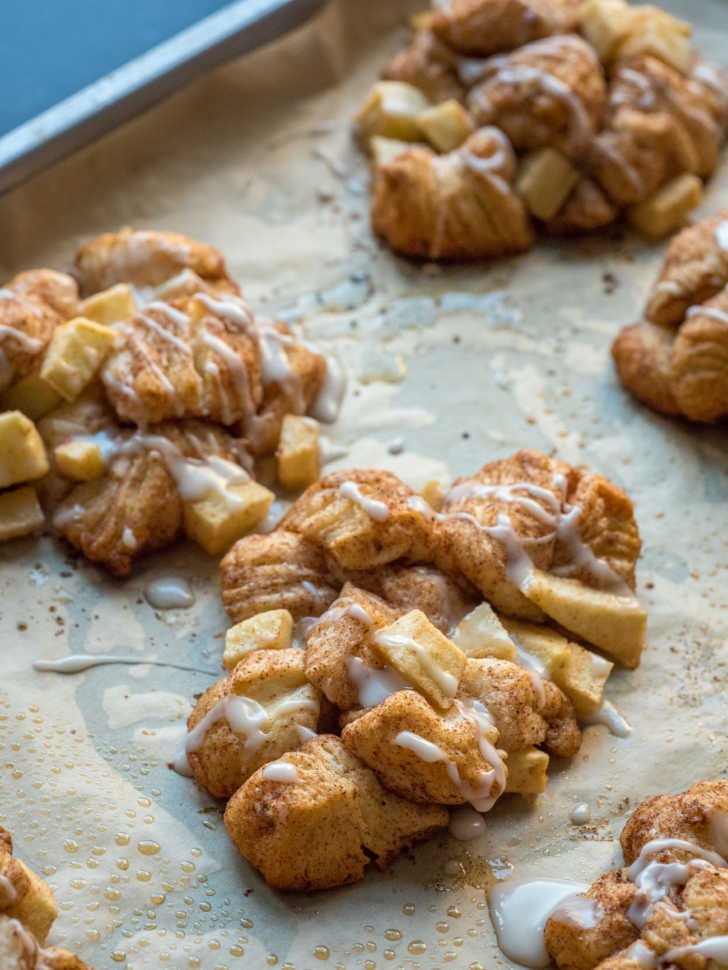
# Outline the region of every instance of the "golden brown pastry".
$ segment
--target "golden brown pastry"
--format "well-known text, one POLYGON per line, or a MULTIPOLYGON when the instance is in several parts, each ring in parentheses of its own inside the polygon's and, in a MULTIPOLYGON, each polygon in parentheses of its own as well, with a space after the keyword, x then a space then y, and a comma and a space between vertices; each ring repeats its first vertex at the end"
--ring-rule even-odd
POLYGON ((0 914, 0 966, 5 970, 93 970, 88 965, 66 950, 54 947, 41 948, 32 933, 27 930, 19 920, 0 914))
POLYGON ((646 319, 656 324, 674 328, 681 324, 688 309, 714 296, 728 284, 728 210, 724 210, 716 215, 702 220, 676 234, 670 243, 658 277, 652 289, 645 311, 646 319))
POLYGON ((29 373, 46 348, 57 325, 75 313, 78 294, 76 283, 70 276, 47 269, 21 272, 0 289, 0 392, 19 378, 29 373))
POLYGON ((381 75, 383 79, 405 82, 419 89, 431 101, 437 103, 453 99, 463 102, 465 98, 465 87, 459 77, 458 71, 459 55, 441 41, 429 30, 421 30, 414 33, 411 45, 396 55, 383 70, 381 75))
POLYGON ((0 914, 9 919, 19 921, 29 933, 43 944, 58 913, 58 909, 51 888, 22 862, 13 855, 12 837, 8 831, 0 826, 0 914))
POLYGON ((581 176, 566 200, 555 216, 546 222, 547 231, 559 234, 567 234, 593 230, 614 222, 618 214, 617 207, 613 204, 595 181, 591 177, 581 176))
POLYGON ((102 371, 102 378, 107 396, 121 420, 144 426, 175 418, 207 418, 229 426, 241 420, 244 424, 252 419, 262 399, 261 356, 257 332, 252 315, 244 303, 236 297, 216 301, 203 294, 173 306, 158 300, 144 307, 119 329, 116 344, 102 371))
POLYGON ((342 733, 343 744, 376 773, 383 785, 400 796, 414 802, 456 805, 481 798, 480 809, 485 810, 504 792, 506 783, 505 752, 496 750, 499 734, 489 717, 478 719, 463 705, 458 704, 443 712, 437 710, 415 690, 403 690, 392 694, 379 704, 347 724, 342 733))
POLYGON ((282 529, 299 533, 315 543, 343 569, 364 570, 405 558, 413 562, 426 561, 430 541, 431 527, 428 519, 413 501, 415 493, 391 473, 381 470, 340 471, 324 477, 310 487, 293 503, 279 524, 282 529))
POLYGON ((152 290, 165 284, 187 269, 214 290, 222 294, 239 292, 238 288, 227 274, 224 257, 212 247, 178 233, 132 229, 127 227, 117 232, 100 235, 80 249, 75 258, 75 273, 84 297, 122 282, 130 283, 139 291, 152 290))
POLYGON ((509 51, 528 43, 550 35, 572 29, 576 25, 578 5, 568 0, 447 0, 436 8, 430 26, 434 34, 453 48, 468 54, 486 55, 502 51, 509 51))
POLYGON ((376 170, 372 214, 372 227, 393 249, 409 255, 433 259, 475 259, 528 249, 533 240, 526 212, 512 185, 516 160, 507 138, 498 129, 486 127, 476 132, 460 147, 440 157, 428 148, 415 146, 376 170))
POLYGON ((293 649, 255 651, 242 659, 231 673, 206 690, 200 698, 188 720, 187 756, 196 783, 217 798, 230 797, 259 767, 301 746, 308 733, 316 733, 321 709, 319 692, 304 675, 304 657, 301 649, 293 649))
POLYGON ((719 148, 725 133, 725 109, 714 89, 694 78, 685 76, 658 58, 646 55, 617 62, 611 77, 603 130, 594 140, 591 156, 591 168, 594 177, 614 203, 622 205, 638 202, 646 197, 670 176, 680 172, 693 172, 704 177, 712 172, 717 162, 719 148))
POLYGON ((661 413, 684 416, 693 421, 716 422, 728 417, 728 296, 725 288, 728 281, 728 213, 723 212, 681 232, 673 239, 645 311, 646 321, 624 328, 613 342, 612 354, 621 381, 637 398, 661 413))
POLYGON ((562 34, 524 45, 508 55, 496 55, 483 63, 482 81, 471 90, 468 97, 468 106, 477 123, 484 125, 495 125, 507 135, 516 150, 534 149, 544 146, 556 148, 568 157, 579 159, 590 145, 604 110, 606 89, 602 68, 592 48, 576 34, 562 34))
POLYGON ((340 585, 327 565, 326 556, 316 543, 297 533, 278 528, 268 535, 251 535, 237 542, 223 559, 221 565, 222 602, 232 622, 238 622, 259 613, 274 609, 287 609, 295 619, 321 615, 336 598, 340 585))
POLYGON ((259 769, 231 798, 225 812, 225 824, 229 837, 244 857, 257 868, 271 886, 279 889, 304 891, 331 887, 360 880, 371 861, 385 870, 395 856, 414 842, 426 838, 447 824, 447 811, 439 805, 417 805, 400 798, 383 788, 372 771, 344 747, 338 737, 325 735, 315 739, 266 768, 259 769), (284 765, 284 781, 266 775, 266 770, 284 765))
POLYGON ((626 866, 598 879, 585 894, 592 917, 586 926, 571 917, 568 908, 554 912, 546 923, 545 944, 560 970, 622 970, 663 964, 687 970, 708 965, 703 961, 714 952, 717 965, 723 965, 718 945, 728 937, 728 869, 725 821, 728 816, 728 781, 721 779, 696 783, 681 794, 657 796, 642 803, 627 821, 620 838, 626 866))
POLYGON ((89 559, 104 564, 116 575, 128 575, 136 557, 170 544, 184 529, 184 502, 202 498, 208 487, 220 494, 249 478, 243 466, 245 452, 242 443, 214 425, 198 421, 167 422, 139 432, 118 426, 103 400, 80 398, 74 403, 52 412, 38 424, 49 453, 58 445, 70 440, 86 440, 100 449, 103 466, 98 476, 82 482, 74 482, 57 474, 49 488, 54 528, 89 559))

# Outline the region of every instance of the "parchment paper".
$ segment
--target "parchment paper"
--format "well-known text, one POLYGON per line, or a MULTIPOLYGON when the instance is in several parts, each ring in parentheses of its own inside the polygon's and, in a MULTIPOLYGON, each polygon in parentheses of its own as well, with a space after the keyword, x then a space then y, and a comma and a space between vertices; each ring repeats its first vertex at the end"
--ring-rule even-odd
MULTIPOLYGON (((637 672, 615 672, 606 691, 634 727, 631 737, 620 741, 600 726, 587 728, 583 748, 571 765, 554 765, 547 792, 532 803, 505 797, 487 817, 486 837, 460 844, 443 835, 358 885, 312 896, 276 895, 232 850, 214 802, 165 766, 180 744, 190 700, 217 676, 226 621, 217 596, 217 562, 184 544, 146 561, 129 581, 115 582, 50 537, 1 546, 0 822, 14 832, 17 853, 50 880, 61 911, 51 937, 101 968, 342 967, 491 967, 508 963, 496 947, 484 893, 499 875, 568 877, 589 881, 618 859, 617 835, 628 811, 643 797, 728 772, 725 720, 728 530, 726 429, 704 429, 661 418, 633 402, 617 384, 607 352, 614 333, 638 316, 664 249, 619 232, 592 239, 542 244, 525 257, 466 268, 417 267, 382 250, 369 235, 366 163, 349 140, 348 119, 385 58, 402 44, 405 2, 335 0, 312 25, 261 52, 218 71, 171 101, 0 200, 0 270, 3 278, 37 264, 66 269, 80 241, 125 224, 179 230, 219 246, 256 309, 283 315, 343 360, 350 375, 346 402, 331 437, 350 451, 329 468, 380 464, 417 486, 433 475, 448 479, 524 446, 592 465, 624 487, 633 498, 644 541, 638 592, 650 610, 649 647, 637 672), (32 660, 83 651, 139 654, 139 666, 98 668, 73 678, 33 673, 32 660), (142 596, 150 577, 171 573, 189 578, 198 599, 192 609, 155 613, 142 596), (187 673, 142 664, 148 658, 188 663, 213 673, 187 673), (569 823, 569 811, 582 800, 591 806, 592 821, 582 828, 569 823)), ((697 23, 697 43, 717 61, 728 60, 728 6, 719 0, 668 6, 697 23)), ((700 215, 728 202, 728 166, 709 185, 700 215)))

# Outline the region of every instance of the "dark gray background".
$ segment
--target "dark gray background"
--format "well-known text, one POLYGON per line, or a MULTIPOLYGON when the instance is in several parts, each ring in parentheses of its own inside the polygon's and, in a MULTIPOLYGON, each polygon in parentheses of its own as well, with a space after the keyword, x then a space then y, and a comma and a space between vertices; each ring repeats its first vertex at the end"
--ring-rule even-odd
POLYGON ((138 55, 227 5, 231 0, 0 0, 3 27, 0 31, 0 136, 112 71, 138 55))

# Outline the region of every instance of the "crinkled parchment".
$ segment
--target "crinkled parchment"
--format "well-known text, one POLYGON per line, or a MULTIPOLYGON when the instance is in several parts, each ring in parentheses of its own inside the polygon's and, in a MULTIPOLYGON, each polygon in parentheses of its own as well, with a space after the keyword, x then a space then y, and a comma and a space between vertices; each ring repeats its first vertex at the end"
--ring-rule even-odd
MULTIPOLYGON (((443 836, 358 885, 308 897, 275 895, 229 846, 216 805, 165 765, 178 749, 190 703, 218 671, 226 622, 217 595, 217 564, 193 546, 178 547, 144 562, 135 577, 121 583, 68 555, 68 548, 51 539, 20 541, 2 547, 0 639, 4 663, 0 685, 0 822, 14 832, 18 852, 54 885, 61 911, 51 937, 101 968, 336 967, 491 967, 507 963, 495 946, 484 894, 496 877, 542 875, 589 880, 618 859, 617 836, 627 812, 647 794, 678 790, 700 778, 728 773, 725 730, 728 528, 726 433, 661 418, 633 402, 617 384, 607 351, 617 328, 637 318, 664 250, 617 231, 600 238, 545 243, 528 255, 483 266, 443 269, 400 261, 374 243, 367 226, 367 166, 350 140, 347 120, 386 57, 402 43, 405 4, 386 0, 334 0, 313 24, 266 50, 223 68, 149 114, 0 199, 0 268, 3 277, 33 265, 66 268, 81 240, 124 224, 179 230, 219 246, 257 311, 284 316, 341 358, 349 371, 349 394, 331 437, 350 451, 332 467, 380 464, 417 486, 432 475, 449 479, 522 447, 536 447, 606 473, 632 495, 644 541, 638 591, 650 610, 649 647, 639 671, 614 673, 607 692, 634 727, 623 741, 597 726, 586 729, 583 749, 570 765, 555 765, 547 792, 533 803, 505 797, 487 818, 487 834, 478 842, 458 843, 443 836), (86 651, 139 655, 139 666, 98 668, 72 678, 32 672, 32 659, 86 651), (155 613, 142 596, 148 579, 169 572, 189 578, 198 599, 192 609, 155 613), (143 665, 144 658, 190 663, 209 674, 143 665), (591 808, 589 825, 571 825, 569 811, 584 800, 591 808)), ((718 61, 728 58, 727 6, 720 0, 697 0, 673 9, 697 22, 697 42, 718 61)), ((728 201, 728 167, 708 187, 701 215, 728 201)))

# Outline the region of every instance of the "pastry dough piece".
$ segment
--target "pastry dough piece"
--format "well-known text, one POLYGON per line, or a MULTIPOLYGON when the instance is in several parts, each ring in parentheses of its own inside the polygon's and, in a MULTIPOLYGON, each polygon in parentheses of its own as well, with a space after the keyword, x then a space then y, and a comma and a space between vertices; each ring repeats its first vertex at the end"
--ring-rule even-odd
POLYGON ((516 150, 527 150, 550 146, 571 158, 580 159, 589 146, 602 116, 606 98, 606 89, 602 68, 591 47, 577 35, 567 34, 549 37, 526 45, 507 55, 494 56, 485 62, 483 68, 483 81, 470 91, 468 105, 476 123, 497 125, 507 135, 516 150))
POLYGON ((414 561, 427 561, 431 538, 430 522, 420 509, 415 493, 394 475, 382 470, 358 469, 351 471, 342 471, 326 476, 310 487, 293 503, 280 523, 281 528, 300 533, 323 549, 343 569, 359 570, 368 569, 404 558, 414 561))
POLYGON ((655 57, 644 55, 621 60, 615 65, 610 84, 604 129, 595 139, 591 160, 593 175, 614 202, 623 205, 641 202, 667 178, 684 170, 705 177, 713 171, 717 162, 720 145, 725 133, 725 102, 720 93, 694 77, 687 77, 655 57))
POLYGON ((568 465, 534 451, 522 451, 510 458, 487 464, 474 476, 457 480, 446 495, 442 512, 436 523, 437 553, 442 569, 461 572, 493 606, 505 613, 537 621, 543 618, 541 611, 527 600, 517 587, 532 565, 548 569, 552 559, 555 540, 555 522, 562 509, 562 480, 574 474, 568 465))
POLYGON ((0 391, 8 387, 15 381, 30 373, 46 348, 56 327, 75 311, 78 293, 75 281, 70 276, 44 269, 24 272, 15 277, 0 289, 0 391))
POLYGON ((597 229, 612 223, 617 218, 618 210, 594 180, 587 176, 582 175, 555 216, 546 223, 547 231, 557 234, 578 233, 597 229))
POLYGON ((341 584, 333 577, 323 551, 313 542, 302 535, 279 528, 267 535, 252 535, 239 540, 221 561, 222 602, 232 621, 238 622, 254 615, 274 609, 287 609, 296 620, 322 614, 336 598, 341 584))
POLYGON ((420 30, 415 33, 410 46, 394 56, 381 73, 383 79, 405 82, 417 88, 432 102, 436 104, 452 99, 462 102, 465 98, 465 88, 459 78, 458 71, 459 55, 442 42, 429 30, 420 30))
POLYGON ((241 424, 240 432, 248 439, 252 454, 259 455, 274 453, 278 444, 283 420, 287 414, 303 415, 311 408, 323 386, 327 375, 327 360, 310 346, 305 346, 296 339, 285 324, 258 321, 257 325, 261 359, 262 400, 255 415, 241 424))
POLYGON ((728 282, 728 209, 681 231, 671 241, 658 278, 652 289, 645 312, 647 319, 657 324, 675 327, 682 322, 689 307, 702 303, 720 291, 728 282))
POLYGON ((136 230, 126 227, 117 232, 100 235, 81 248, 75 256, 75 273, 80 285, 83 297, 121 282, 131 283, 139 291, 152 290, 168 282, 185 270, 189 270, 219 293, 239 293, 238 288, 228 276, 223 255, 212 247, 180 234, 171 232, 136 230))
POLYGON ((533 238, 524 206, 511 185, 515 170, 515 157, 506 137, 497 128, 482 128, 453 152, 438 157, 430 148, 416 147, 402 154, 376 171, 372 213, 372 227, 396 250, 409 255, 435 259, 476 259, 529 249, 533 238))
POLYGON ((401 850, 446 826, 449 814, 442 806, 415 804, 400 798, 383 788, 374 774, 334 736, 326 735, 314 739, 269 767, 284 765, 293 766, 295 781, 282 781, 266 776, 267 768, 260 769, 230 799, 225 814, 225 827, 234 845, 274 888, 300 891, 329 888, 361 879, 370 860, 383 870, 401 850))
POLYGON ((407 690, 394 693, 377 706, 349 723, 342 732, 343 743, 375 772, 386 788, 413 802, 457 805, 478 797, 475 792, 483 799, 482 806, 495 801, 504 790, 506 777, 504 765, 505 752, 497 753, 498 731, 485 713, 482 720, 468 716, 464 705, 455 705, 446 713, 436 711, 418 692, 407 690))
POLYGON ((501 51, 508 51, 544 37, 573 29, 577 19, 578 4, 564 0, 447 0, 436 8, 430 24, 431 30, 442 40, 459 51, 471 54, 485 55, 501 51))
POLYGON ((230 797, 258 767, 300 746, 308 731, 316 732, 320 711, 320 692, 305 679, 303 652, 294 648, 288 649, 255 651, 242 659, 231 673, 206 690, 199 699, 188 720, 187 751, 188 760, 196 783, 217 798, 230 797))
POLYGON ((644 321, 624 328, 613 342, 611 353, 621 382, 637 399, 663 414, 674 415, 681 413, 671 387, 671 356, 674 336, 667 328, 644 321))
POLYGON ((672 346, 670 366, 670 385, 677 405, 682 414, 694 421, 715 422, 728 416, 728 292, 724 290, 713 298, 688 310, 687 318, 678 331, 672 346))
POLYGON ((64 495, 55 505, 52 519, 54 527, 89 559, 104 564, 116 575, 128 575, 135 559, 142 554, 168 546, 182 532, 184 502, 193 502, 216 490, 223 494, 242 476, 248 477, 239 463, 246 459, 241 443, 216 426, 197 421, 166 423, 151 427, 142 433, 117 427, 100 406, 81 400, 77 407, 51 414, 40 422, 40 431, 50 449, 70 438, 97 433, 107 454, 107 470, 101 477, 66 488, 55 486, 54 495, 64 495))
POLYGON ((152 302, 119 329, 116 347, 103 367, 102 378, 108 398, 121 419, 143 426, 172 418, 205 417, 227 425, 252 419, 262 398, 260 346, 252 316, 244 303, 236 297, 222 302, 201 296, 174 307, 162 302, 152 302))
POLYGON ((687 970, 702 965, 703 956, 692 948, 699 942, 728 935, 728 866, 726 859, 725 819, 728 815, 728 782, 724 778, 696 783, 681 794, 656 796, 643 802, 629 818, 620 837, 626 867, 601 876, 577 902, 577 913, 589 912, 590 919, 574 918, 570 902, 550 915, 545 928, 545 946, 561 970, 634 970, 661 962, 687 970))
POLYGON ((18 920, 40 943, 44 943, 52 925, 59 913, 51 888, 22 862, 13 855, 12 835, 0 826, 0 912, 5 917, 18 920))
POLYGON ((447 635, 469 610, 465 592, 454 580, 433 566, 419 564, 412 566, 395 563, 364 572, 354 572, 346 573, 347 578, 356 586, 373 593, 382 598, 395 608, 406 611, 418 609, 425 613, 434 626, 447 635))
MULTIPOLYGON (((376 596, 347 583, 329 608, 309 630, 306 637, 305 666, 307 679, 322 691, 329 701, 345 712, 356 708, 373 706, 366 689, 369 682, 375 688, 377 680, 387 669, 387 664, 375 648, 373 640, 376 632, 396 620, 400 612, 376 596)), ((382 684, 385 691, 390 680, 393 684, 397 678, 383 677, 382 684)))

